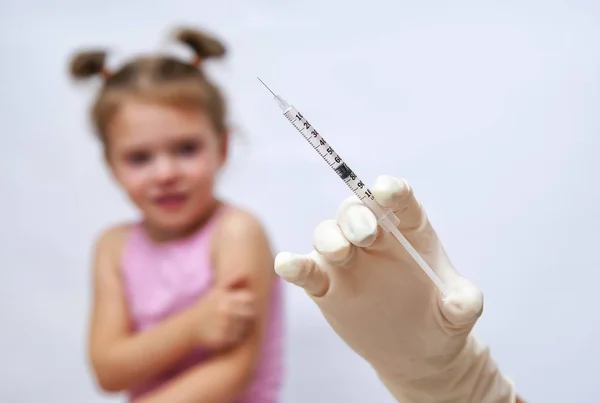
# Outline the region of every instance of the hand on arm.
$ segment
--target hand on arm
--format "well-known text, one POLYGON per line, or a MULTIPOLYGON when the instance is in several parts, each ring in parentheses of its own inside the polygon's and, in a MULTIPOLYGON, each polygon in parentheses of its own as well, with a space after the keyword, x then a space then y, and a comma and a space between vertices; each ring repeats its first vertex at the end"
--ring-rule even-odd
POLYGON ((256 319, 247 336, 241 343, 192 368, 170 382, 140 399, 135 403, 223 403, 235 401, 246 388, 253 377, 264 335, 273 281, 275 277, 273 271, 273 258, 267 237, 260 223, 250 215, 241 211, 230 211, 223 218, 218 232, 215 236, 215 268, 218 274, 217 287, 243 277, 246 281, 246 287, 253 295, 256 319))
POLYGON ((131 333, 126 301, 119 271, 119 262, 123 243, 128 230, 121 226, 108 231, 101 236, 97 244, 93 272, 94 291, 89 340, 89 356, 99 385, 104 391, 115 392, 129 389, 161 373, 173 365, 197 346, 198 338, 194 331, 197 320, 196 307, 170 318, 151 330, 136 334, 131 333))

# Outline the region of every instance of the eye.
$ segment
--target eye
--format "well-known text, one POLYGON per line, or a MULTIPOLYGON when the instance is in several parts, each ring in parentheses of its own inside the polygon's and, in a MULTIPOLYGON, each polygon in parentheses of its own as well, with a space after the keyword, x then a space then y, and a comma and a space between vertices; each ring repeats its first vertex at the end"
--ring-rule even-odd
POLYGON ((186 156, 191 156, 197 153, 201 147, 201 145, 199 142, 189 141, 188 142, 184 142, 178 145, 176 151, 179 155, 186 156))
POLYGON ((136 165, 141 165, 147 162, 151 159, 151 157, 150 153, 142 151, 136 151, 130 153, 126 156, 126 160, 131 164, 136 165))

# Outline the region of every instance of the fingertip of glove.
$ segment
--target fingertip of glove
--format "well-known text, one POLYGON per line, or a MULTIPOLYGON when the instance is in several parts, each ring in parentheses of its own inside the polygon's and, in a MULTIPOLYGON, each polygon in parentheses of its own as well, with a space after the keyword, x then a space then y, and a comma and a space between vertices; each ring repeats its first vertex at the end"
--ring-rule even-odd
POLYGON ((327 260, 332 263, 341 262, 347 259, 351 249, 350 241, 345 237, 342 230, 336 221, 332 220, 325 220, 316 227, 313 233, 313 246, 317 252, 323 256, 327 260))
POLYGON ((294 253, 290 252, 281 252, 276 255, 274 262, 274 269, 277 275, 278 275, 287 281, 292 281, 298 277, 300 273, 301 269, 298 263, 304 256, 294 253))
POLYGON ((464 280, 454 286, 448 295, 441 300, 441 308, 447 320, 454 325, 461 326, 467 326, 475 323, 481 315, 483 311, 483 293, 474 285, 468 281, 464 280))
POLYGON ((411 193, 411 187, 405 179, 396 177, 389 175, 379 175, 375 181, 372 190, 375 197, 380 204, 385 207, 391 207, 406 198, 411 193))
POLYGON ((378 233, 378 226, 377 219, 371 210, 363 204, 349 207, 343 220, 339 223, 345 238, 353 244, 360 247, 367 247, 373 244, 378 233))
POLYGON ((303 255, 287 252, 280 252, 275 259, 275 271, 281 278, 287 282, 295 285, 304 289, 307 293, 313 297, 322 297, 327 291, 329 286, 329 282, 327 274, 318 268, 313 258, 308 255, 303 255))

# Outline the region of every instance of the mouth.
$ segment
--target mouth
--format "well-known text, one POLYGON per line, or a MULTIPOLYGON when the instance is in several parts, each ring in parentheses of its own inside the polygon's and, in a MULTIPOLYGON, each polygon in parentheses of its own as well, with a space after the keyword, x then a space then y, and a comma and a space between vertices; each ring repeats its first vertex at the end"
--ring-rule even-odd
POLYGON ((187 193, 181 192, 170 192, 172 193, 167 193, 155 198, 155 202, 161 209, 169 211, 177 210, 184 204, 188 197, 187 193))

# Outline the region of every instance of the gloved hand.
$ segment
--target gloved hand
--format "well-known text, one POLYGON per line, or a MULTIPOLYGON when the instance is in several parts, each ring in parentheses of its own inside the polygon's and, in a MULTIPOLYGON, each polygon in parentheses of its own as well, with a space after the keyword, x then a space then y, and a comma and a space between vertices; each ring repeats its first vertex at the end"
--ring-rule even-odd
POLYGON ((314 251, 306 255, 284 252, 277 255, 274 270, 285 280, 303 288, 317 305, 335 332, 356 352, 371 364, 384 384, 396 399, 405 403, 514 403, 516 399, 513 383, 500 372, 485 346, 470 333, 483 310, 483 295, 477 287, 459 275, 452 265, 425 213, 406 181, 389 176, 379 176, 371 189, 381 207, 392 209, 400 221, 398 227, 413 246, 447 286, 449 293, 445 298, 395 238, 378 226, 374 214, 354 196, 343 201, 338 210, 336 219, 323 221, 315 229, 313 236, 314 251))

